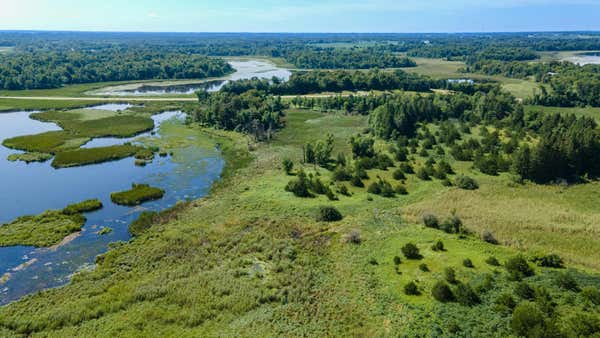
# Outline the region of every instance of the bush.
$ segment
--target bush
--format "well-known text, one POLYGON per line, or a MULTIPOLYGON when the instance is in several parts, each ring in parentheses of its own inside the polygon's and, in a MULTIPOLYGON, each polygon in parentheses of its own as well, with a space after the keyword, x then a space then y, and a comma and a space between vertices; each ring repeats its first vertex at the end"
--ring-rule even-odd
POLYGON ((515 335, 526 337, 542 337, 547 336, 543 333, 546 332, 546 327, 544 314, 532 303, 528 302, 523 302, 517 306, 513 312, 510 325, 515 335))
POLYGON ((328 206, 322 206, 319 210, 317 217, 317 221, 328 222, 332 222, 339 221, 343 219, 342 215, 336 208, 328 206))
POLYGON ((455 182, 458 187, 465 190, 475 190, 479 188, 479 186, 477 182, 472 178, 464 175, 460 175, 456 178, 455 182))
POLYGON ((450 267, 449 267, 444 270, 444 274, 446 281, 452 284, 454 284, 458 282, 456 278, 456 273, 454 269, 450 267))
POLYGON ((311 198, 315 196, 309 191, 309 187, 310 183, 306 176, 306 174, 302 171, 298 174, 298 178, 290 181, 285 188, 286 191, 291 192, 297 197, 306 198, 311 198))
POLYGON ((486 242, 492 244, 496 245, 499 244, 493 233, 487 230, 484 230, 481 235, 481 239, 486 242))
POLYGON ((401 163, 399 166, 399 170, 406 174, 414 174, 414 170, 412 166, 408 163, 401 163))
POLYGON ((512 311, 516 306, 516 303, 514 299, 510 294, 506 293, 503 293, 505 294, 501 294, 498 298, 496 298, 494 302, 498 310, 508 311, 512 311))
POLYGON ((417 170, 416 175, 419 179, 426 181, 432 180, 428 172, 425 168, 422 167, 417 170))
POLYGON ((437 252, 438 251, 445 251, 445 248, 443 242, 440 240, 439 240, 434 244, 433 244, 431 248, 432 250, 437 252))
POLYGON ((364 186, 364 184, 359 176, 353 176, 351 179, 350 183, 354 186, 356 187, 363 188, 364 186))
POLYGON ((407 295, 419 295, 421 294, 419 290, 417 285, 413 282, 410 282, 404 286, 404 293, 407 295))
POLYGON ((427 265, 428 264, 423 263, 419 265, 419 269, 424 272, 429 272, 430 270, 427 265))
POLYGON ((535 273, 533 269, 522 255, 518 255, 508 260, 505 265, 506 269, 513 280, 519 280, 525 277, 529 277, 534 275, 535 273))
POLYGON ((535 257, 533 260, 538 266, 552 268, 564 268, 564 263, 562 259, 559 255, 555 254, 550 254, 548 255, 539 257, 535 257))
POLYGON ((559 287, 565 290, 578 292, 580 289, 578 284, 574 277, 569 273, 560 273, 557 278, 556 282, 559 287))
POLYGON ((402 180, 406 179, 406 177, 403 171, 399 169, 398 169, 393 172, 393 178, 396 180, 402 180))
POLYGON ((424 214, 422 217, 424 225, 429 228, 439 228, 439 221, 437 217, 437 216, 427 213, 429 214, 424 214))
POLYGON ((528 283, 524 282, 521 282, 516 285, 514 292, 517 296, 523 299, 532 300, 535 298, 535 291, 528 283))
POLYGON ((440 225, 440 229, 447 233, 461 233, 463 232, 462 221, 457 215, 452 215, 451 217, 447 219, 440 225))
POLYGON ((566 321, 566 331, 573 337, 600 337, 600 317, 587 313, 576 313, 569 317, 566 321))
POLYGON ((407 195, 409 194, 407 188, 403 185, 397 185, 395 189, 395 193, 399 194, 400 195, 407 195))
POLYGON ((289 175, 293 169, 294 165, 293 161, 287 158, 282 161, 282 165, 285 172, 285 173, 289 175))
POLYGON ((349 243, 357 244, 361 244, 362 241, 360 233, 358 230, 352 230, 346 237, 346 242, 349 243))
POLYGON ((468 268, 474 268, 474 266, 471 260, 467 258, 463 260, 463 266, 464 266, 468 268))
POLYGON ((399 256, 395 256, 393 259, 394 265, 400 265, 401 263, 401 258, 399 256))
POLYGON ((433 287, 431 292, 434 299, 435 299, 440 302, 447 303, 445 302, 450 302, 454 300, 454 295, 451 289, 450 288, 446 283, 442 281, 438 281, 433 287))
POLYGON ((351 196, 351 195, 346 185, 341 185, 339 188, 339 193, 342 195, 347 196, 351 196))
POLYGON ((500 262, 493 256, 491 256, 487 258, 485 262, 489 265, 494 266, 500 266, 500 262))
POLYGON ((475 291, 467 284, 459 283, 456 288, 455 293, 455 298, 461 305, 468 306, 473 306, 479 304, 481 301, 479 297, 475 291))
POLYGON ((581 289, 581 295, 587 300, 596 305, 600 305, 600 290, 597 288, 592 286, 588 286, 581 289))
POLYGON ((422 257, 417 246, 412 243, 407 243, 409 244, 404 245, 401 249, 402 252, 407 259, 421 259, 422 257))
POLYGON ((369 264, 374 265, 379 265, 378 261, 374 258, 370 258, 369 260, 369 264))
POLYGON ((342 166, 337 166, 333 173, 333 180, 338 181, 350 181, 353 177, 351 173, 347 168, 342 166))

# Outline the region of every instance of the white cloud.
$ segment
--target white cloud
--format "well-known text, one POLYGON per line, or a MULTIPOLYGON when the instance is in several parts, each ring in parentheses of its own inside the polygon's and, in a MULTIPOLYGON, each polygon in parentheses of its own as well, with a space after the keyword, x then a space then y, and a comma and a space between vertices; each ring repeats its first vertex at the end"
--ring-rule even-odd
POLYGON ((150 18, 157 18, 160 16, 157 13, 152 11, 153 12, 149 12, 147 16, 150 18))

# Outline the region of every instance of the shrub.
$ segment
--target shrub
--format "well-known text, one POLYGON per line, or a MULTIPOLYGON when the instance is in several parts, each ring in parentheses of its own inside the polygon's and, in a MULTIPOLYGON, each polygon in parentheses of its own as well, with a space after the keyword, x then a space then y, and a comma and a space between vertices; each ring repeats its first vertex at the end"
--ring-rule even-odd
POLYGON ((350 181, 353 177, 351 173, 347 168, 342 166, 337 166, 333 173, 333 180, 338 181, 350 181))
POLYGON ((397 185, 395 189, 395 193, 399 194, 400 195, 407 195, 409 194, 407 188, 403 185, 397 185))
POLYGON ((282 161, 282 165, 285 172, 285 173, 289 175, 293 169, 294 165, 293 161, 287 158, 282 161))
POLYGON ((505 265, 506 269, 513 280, 519 280, 525 277, 529 277, 534 275, 535 273, 533 269, 522 255, 518 255, 508 260, 505 265))
POLYGON ((430 176, 427 170, 423 167, 422 167, 417 170, 416 175, 419 179, 426 181, 431 180, 430 176))
POLYGON ((530 337, 542 337, 547 336, 543 333, 546 332, 546 327, 544 314, 532 303, 528 302, 523 302, 514 309, 510 324, 513 331, 517 336, 530 337))
POLYGON ((450 187, 453 186, 452 182, 447 178, 443 180, 442 179, 441 184, 446 187, 450 187))
POLYGON ((398 169, 393 172, 393 178, 396 180, 402 180, 406 179, 406 177, 403 171, 399 169, 398 169))
POLYGON ((568 273, 560 273, 557 277, 556 281, 558 286, 563 289, 566 290, 578 292, 580 289, 578 284, 574 277, 570 273, 566 272, 568 273))
POLYGON ((454 284, 458 282, 456 278, 456 273, 454 269, 450 267, 449 267, 444 270, 444 274, 446 281, 452 284, 454 284))
POLYGON ((342 195, 347 196, 351 196, 351 195, 346 185, 340 185, 339 188, 338 192, 342 195))
POLYGON ((431 248, 432 250, 437 252, 438 251, 445 251, 445 248, 443 242, 440 240, 439 240, 434 244, 433 244, 431 248))
POLYGON ((463 266, 469 268, 474 268, 474 266, 471 260, 467 258, 463 260, 463 266))
POLYGON ((581 295, 586 299, 592 303, 596 305, 600 305, 600 290, 597 288, 592 286, 588 286, 581 289, 581 295))
POLYGON ((306 174, 302 171, 298 174, 298 178, 290 181, 285 188, 286 191, 291 192, 296 196, 303 198, 311 198, 315 196, 309 191, 309 187, 310 183, 306 176, 306 174))
POLYGON ((409 244, 404 245, 401 249, 402 252, 407 259, 421 259, 422 257, 417 246, 412 243, 407 243, 409 244))
POLYGON ((447 233, 461 233, 463 232, 462 221, 457 215, 452 215, 451 217, 447 219, 440 225, 440 229, 446 232, 447 233))
POLYGON ((379 265, 378 261, 374 258, 370 258, 369 260, 369 264, 374 265, 379 265))
POLYGON ((400 265, 401 263, 401 258, 399 256, 395 256, 393 259, 394 265, 400 265))
POLYGON ((423 222, 426 227, 431 228, 439 228, 439 221, 437 217, 433 214, 427 213, 422 216, 423 222))
POLYGON ((428 272, 430 271, 427 265, 428 264, 423 263, 419 265, 419 269, 424 272, 428 272))
POLYGON ((555 254, 550 254, 548 255, 539 257, 535 257, 533 260, 538 266, 552 268, 564 268, 564 263, 562 259, 559 255, 555 254))
POLYGON ((420 295, 420 292, 417 285, 413 282, 410 282, 404 286, 404 291, 406 295, 420 295))
POLYGON ((516 303, 514 299, 510 294, 506 293, 504 293, 497 297, 494 302, 498 310, 512 311, 516 306, 516 303))
POLYGON ((354 186, 356 187, 363 188, 364 186, 364 184, 359 176, 353 176, 351 179, 350 183, 354 186))
POLYGON ((360 232, 357 230, 352 230, 346 237, 346 242, 349 243, 357 244, 361 244, 362 241, 360 232))
POLYGON ((454 295, 452 291, 448 285, 444 282, 442 281, 438 281, 433 287, 431 292, 433 297, 438 301, 443 303, 450 302, 454 300, 454 295))
POLYGON ((475 291, 467 284, 459 283, 456 288, 455 293, 454 291, 456 301, 458 301, 461 305, 468 306, 473 306, 479 304, 481 301, 479 297, 475 291))
POLYGON ((492 244, 496 245, 499 244, 493 233, 487 230, 484 230, 481 235, 481 239, 486 242, 492 244))
POLYGON ((401 163, 399 166, 399 170, 406 174, 413 174, 414 172, 414 170, 412 166, 408 163, 401 163))
POLYGON ((479 186, 477 182, 472 178, 464 175, 460 175, 456 178, 455 182, 458 187, 465 190, 475 190, 479 188, 479 186))
POLYGON ((572 337, 600 337, 600 317, 587 313, 583 313, 575 313, 566 320, 566 329, 572 337))
POLYGON ((343 219, 342 215, 336 208, 328 206, 322 206, 319 210, 317 217, 317 221, 328 222, 332 222, 339 221, 343 219))
POLYGON ((494 266, 500 266, 500 262, 493 256, 491 256, 487 258, 485 262, 489 265, 494 266))
POLYGON ((367 192, 372 194, 379 195, 381 194, 381 187, 378 182, 374 182, 370 184, 367 190, 367 192))
POLYGON ((519 282, 515 287, 514 293, 519 297, 523 299, 532 300, 535 298, 535 291, 528 283, 524 282, 519 282))

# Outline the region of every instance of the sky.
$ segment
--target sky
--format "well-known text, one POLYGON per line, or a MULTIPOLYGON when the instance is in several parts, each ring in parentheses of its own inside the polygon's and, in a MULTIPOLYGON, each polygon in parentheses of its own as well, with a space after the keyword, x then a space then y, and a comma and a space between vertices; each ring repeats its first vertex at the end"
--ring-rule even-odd
POLYGON ((414 32, 483 32, 600 30, 600 0, 380 0, 209 0, 0 0, 0 30, 63 30, 108 31, 191 32, 387 32, 391 33, 414 32))

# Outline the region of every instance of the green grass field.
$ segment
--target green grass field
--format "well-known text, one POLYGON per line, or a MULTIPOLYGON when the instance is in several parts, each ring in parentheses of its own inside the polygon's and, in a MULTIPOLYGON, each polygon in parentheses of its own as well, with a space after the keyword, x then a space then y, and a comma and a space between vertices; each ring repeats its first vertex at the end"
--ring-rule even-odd
MULTIPOLYGON (((596 184, 570 187, 512 186, 506 176, 490 177, 471 171, 469 163, 452 163, 456 171, 474 176, 482 187, 474 192, 442 187, 439 180, 421 181, 410 175, 406 182, 409 195, 386 198, 368 194, 364 188, 350 187, 351 196, 339 196, 340 200, 331 202, 324 196, 302 200, 283 190, 287 182, 295 177, 285 174, 280 165, 284 158, 291 158, 299 166, 329 182, 330 171, 299 163, 303 144, 333 133, 335 150, 348 153, 348 138, 366 128, 366 118, 295 110, 288 113, 285 128, 269 143, 256 144, 241 134, 189 127, 180 128, 172 144, 187 142, 188 135, 197 135, 220 144, 228 163, 225 175, 207 198, 183 205, 175 214, 165 213, 162 219, 128 244, 119 244, 97 259, 97 269, 77 274, 68 286, 43 292, 0 309, 0 334, 8 336, 18 334, 48 336, 265 336, 367 336, 487 335, 510 336, 510 312, 495 308, 494 301, 504 293, 512 293, 516 283, 509 280, 503 267, 492 266, 485 262, 490 255, 503 262, 521 252, 557 252, 566 259, 568 266, 596 272, 599 267, 595 225, 598 207, 594 205, 596 184), (444 268, 454 267, 458 279, 476 289, 484 305, 472 307, 434 301, 430 293, 433 283, 444 279, 444 268), (463 237, 420 226, 421 212, 433 212, 443 219, 454 209, 475 235, 463 237), (314 219, 321 205, 334 205, 344 216, 342 221, 327 224, 314 219), (412 241, 424 256, 419 260, 406 259, 399 248, 412 241), (491 229, 504 245, 492 245, 479 240, 477 230, 491 229), (403 290, 407 282, 415 282, 422 295, 408 297, 403 290), (441 239, 447 251, 433 251, 430 246, 441 239), (347 241, 353 230, 359 233, 360 245, 347 241), (462 265, 467 257, 474 263, 472 269, 462 265), (402 258, 396 267, 394 256, 402 258), (420 268, 425 263, 429 271, 420 268)), ((549 289, 556 304, 554 310, 564 318, 570 318, 581 295, 562 291, 555 283, 559 270, 535 267, 536 275, 527 282, 549 289)), ((581 286, 600 286, 598 275, 572 271, 581 286)), ((369 170, 370 183, 377 175, 390 180, 391 171, 369 170)), ((586 311, 599 312, 594 304, 586 311)), ((376 147, 386 149, 381 141, 376 147)))
POLYGON ((413 58, 417 63, 417 67, 411 68, 406 68, 405 71, 429 76, 435 78, 452 78, 456 79, 460 78, 478 80, 478 79, 498 82, 501 83, 503 88, 518 98, 524 99, 532 96, 538 86, 535 82, 528 80, 516 79, 499 76, 488 76, 480 74, 466 73, 460 72, 460 69, 465 67, 465 63, 458 61, 448 61, 441 59, 417 58, 413 58))

